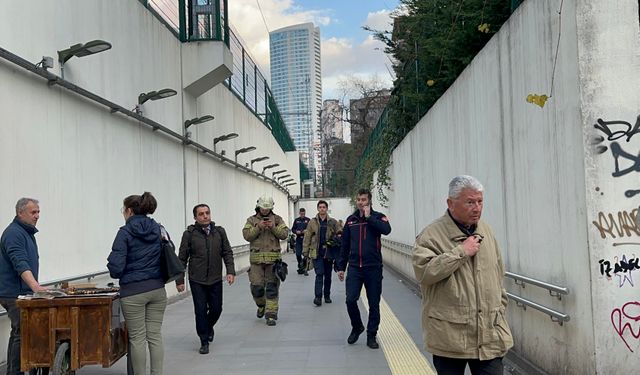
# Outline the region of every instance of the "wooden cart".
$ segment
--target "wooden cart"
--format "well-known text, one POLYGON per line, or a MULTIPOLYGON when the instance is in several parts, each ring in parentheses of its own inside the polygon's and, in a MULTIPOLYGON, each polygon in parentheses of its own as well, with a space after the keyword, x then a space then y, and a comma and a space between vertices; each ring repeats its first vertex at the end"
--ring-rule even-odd
POLYGON ((54 375, 72 374, 84 365, 101 365, 108 368, 127 352, 127 337, 126 328, 121 313, 119 296, 114 293, 107 295, 72 296, 47 299, 18 300, 17 304, 21 311, 21 371, 28 371, 32 369, 49 367, 54 375))

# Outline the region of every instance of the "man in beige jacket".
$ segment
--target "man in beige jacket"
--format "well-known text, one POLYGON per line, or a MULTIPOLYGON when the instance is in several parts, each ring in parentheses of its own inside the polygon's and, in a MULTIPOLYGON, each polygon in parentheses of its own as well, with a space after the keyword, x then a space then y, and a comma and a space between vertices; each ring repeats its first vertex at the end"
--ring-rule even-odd
POLYGON ((502 285, 504 266, 496 239, 490 226, 480 219, 483 206, 483 185, 472 176, 456 176, 449 184, 448 210, 444 215, 429 225, 417 236, 413 257, 414 272, 421 287, 423 303, 422 322, 426 350, 433 354, 433 362, 438 374, 463 374, 468 363, 472 374, 503 374, 502 358, 513 345, 513 339, 505 317, 507 297, 502 285))

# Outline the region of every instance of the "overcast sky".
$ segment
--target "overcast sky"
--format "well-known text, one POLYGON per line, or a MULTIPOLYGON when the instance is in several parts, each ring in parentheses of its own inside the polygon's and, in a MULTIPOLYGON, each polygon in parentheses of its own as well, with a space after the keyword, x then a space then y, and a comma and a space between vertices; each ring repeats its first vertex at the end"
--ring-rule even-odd
POLYGON ((338 98, 337 83, 342 77, 355 75, 368 79, 375 75, 390 88, 392 81, 391 64, 388 58, 383 52, 384 45, 373 39, 370 33, 362 29, 365 24, 376 29, 391 30, 390 12, 399 4, 397 0, 229 0, 229 17, 232 25, 244 40, 251 55, 263 70, 265 76, 269 77, 269 36, 267 32, 287 26, 307 22, 311 22, 320 27, 322 52, 323 95, 325 99, 338 98), (258 4, 264 15, 264 21, 259 9, 258 4))

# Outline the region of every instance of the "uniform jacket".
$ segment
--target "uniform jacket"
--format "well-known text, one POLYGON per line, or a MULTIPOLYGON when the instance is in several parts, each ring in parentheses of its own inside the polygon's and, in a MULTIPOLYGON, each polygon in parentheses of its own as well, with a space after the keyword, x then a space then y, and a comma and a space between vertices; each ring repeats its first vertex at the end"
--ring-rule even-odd
POLYGON ((120 228, 112 246, 112 251, 108 257, 108 262, 107 266, 110 272, 111 277, 115 279, 120 279, 120 285, 147 280, 156 279, 162 279, 160 264, 161 236, 160 231, 160 225, 154 220, 144 215, 135 215, 128 218, 125 225, 120 228))
POLYGON ((242 231, 244 239, 250 243, 250 262, 255 264, 260 263, 269 264, 280 258, 280 240, 286 240, 289 230, 281 217, 271 212, 267 215, 274 224, 274 228, 267 228, 263 229, 259 228, 258 223, 263 220, 263 216, 258 212, 248 218, 242 231))
POLYGON ((388 235, 391 231, 391 227, 389 222, 385 215, 372 209, 369 218, 361 217, 358 209, 347 218, 343 231, 341 249, 337 267, 339 271, 345 271, 347 264, 357 267, 378 266, 382 266, 381 242, 380 241, 381 235, 388 235))
POLYGON ((33 226, 22 222, 16 217, 12 222, 5 230, 0 238, 0 297, 15 298, 19 295, 32 293, 32 291, 22 279, 20 275, 26 271, 31 271, 35 279, 38 280, 39 264, 38 248, 35 238, 35 234, 39 231, 33 226))
MULTIPOLYGON (((307 256, 311 259, 317 259, 320 229, 320 220, 319 215, 311 219, 305 231, 303 246, 303 255, 307 256)), ((325 239, 325 245, 327 240, 331 239, 340 232, 343 230, 338 227, 338 223, 335 219, 328 216, 327 214, 327 227, 325 239)))
POLYGON ((417 237, 413 255, 413 264, 415 275, 421 287, 423 304, 422 323, 426 350, 435 355, 453 358, 469 358, 487 360, 504 356, 513 345, 512 335, 505 317, 505 311, 508 300, 502 285, 504 267, 498 245, 492 230, 484 221, 480 221, 475 232, 483 237, 479 250, 473 258, 466 255, 461 244, 467 237, 446 212, 444 215, 425 228, 417 237))
POLYGON ((310 221, 310 218, 305 216, 304 218, 299 217, 295 219, 293 224, 291 230, 294 234, 296 234, 296 240, 299 241, 303 241, 304 235, 304 231, 305 231, 310 221), (295 233, 298 231, 303 231, 303 234, 298 235, 298 234, 295 233))
MULTIPOLYGON (((214 222, 211 222, 208 236, 200 224, 189 225, 183 234, 179 249, 179 258, 185 267, 188 266, 189 280, 206 285, 212 285, 222 280, 222 264, 224 263, 227 274, 235 275, 234 259, 232 250, 224 228, 216 226, 214 222)), ((178 280, 177 284, 183 284, 184 280, 178 280)))

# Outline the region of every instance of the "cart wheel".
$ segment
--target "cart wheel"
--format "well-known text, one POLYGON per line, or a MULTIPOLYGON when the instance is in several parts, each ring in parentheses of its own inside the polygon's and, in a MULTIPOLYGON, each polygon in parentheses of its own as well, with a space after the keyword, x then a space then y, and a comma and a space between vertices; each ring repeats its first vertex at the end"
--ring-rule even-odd
POLYGON ((68 342, 62 342, 59 346, 56 352, 52 369, 52 375, 74 375, 76 372, 71 370, 70 359, 70 347, 68 342))

